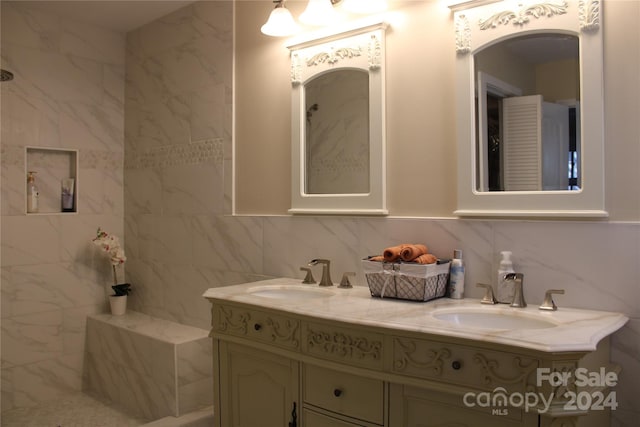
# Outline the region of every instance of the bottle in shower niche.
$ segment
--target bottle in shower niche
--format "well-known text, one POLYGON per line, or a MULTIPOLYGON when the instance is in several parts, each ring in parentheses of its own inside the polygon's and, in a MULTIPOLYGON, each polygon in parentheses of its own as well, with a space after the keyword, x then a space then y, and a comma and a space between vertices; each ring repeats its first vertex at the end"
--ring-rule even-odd
POLYGON ((36 172, 29 170, 27 178, 27 213, 37 213, 39 208, 38 203, 39 195, 37 186, 35 182, 35 176, 36 172))
POLYGON ((465 269, 464 264, 462 258, 462 250, 454 250, 454 256, 451 262, 450 271, 449 297, 455 299, 462 299, 464 294, 465 269))
POLYGON ((63 179, 61 182, 61 202, 62 212, 74 212, 74 186, 75 182, 73 178, 63 179))

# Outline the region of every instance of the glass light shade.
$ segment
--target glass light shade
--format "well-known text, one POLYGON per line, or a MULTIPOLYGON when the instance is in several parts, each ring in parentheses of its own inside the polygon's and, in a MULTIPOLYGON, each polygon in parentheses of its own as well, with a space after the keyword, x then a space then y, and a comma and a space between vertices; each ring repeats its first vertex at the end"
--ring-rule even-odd
POLYGON ((299 18, 301 22, 310 25, 327 25, 335 22, 338 18, 338 14, 334 9, 331 0, 309 0, 306 8, 299 18))
POLYGON ((261 32, 266 35, 277 37, 284 37, 292 35, 299 31, 299 27, 288 9, 283 6, 277 6, 271 13, 268 20, 261 28, 261 32))
POLYGON ((349 12, 365 14, 366 13, 374 13, 383 11, 387 9, 387 0, 343 0, 344 3, 342 7, 349 12))

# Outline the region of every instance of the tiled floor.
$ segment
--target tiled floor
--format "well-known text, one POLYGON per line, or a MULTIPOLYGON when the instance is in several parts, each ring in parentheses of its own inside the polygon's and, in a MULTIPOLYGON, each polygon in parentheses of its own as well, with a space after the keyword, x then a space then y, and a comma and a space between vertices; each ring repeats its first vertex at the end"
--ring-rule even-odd
POLYGON ((135 427, 144 425, 148 420, 133 418, 124 414, 86 394, 80 393, 69 397, 33 408, 20 408, 1 412, 0 426, 5 427, 135 427))

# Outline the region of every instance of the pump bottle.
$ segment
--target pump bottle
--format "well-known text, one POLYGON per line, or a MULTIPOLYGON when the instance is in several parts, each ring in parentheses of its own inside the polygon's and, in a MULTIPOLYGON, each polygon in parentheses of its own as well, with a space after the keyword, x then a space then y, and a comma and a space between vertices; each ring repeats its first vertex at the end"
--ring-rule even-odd
POLYGON ((35 176, 36 172, 29 170, 27 180, 27 213, 37 213, 39 209, 38 202, 39 196, 38 189, 35 183, 35 176))

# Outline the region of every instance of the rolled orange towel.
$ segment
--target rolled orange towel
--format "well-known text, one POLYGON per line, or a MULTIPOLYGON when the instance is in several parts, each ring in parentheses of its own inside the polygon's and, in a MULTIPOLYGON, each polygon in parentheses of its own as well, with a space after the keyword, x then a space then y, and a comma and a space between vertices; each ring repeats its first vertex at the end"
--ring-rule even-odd
POLYGON ((408 262, 413 260, 422 255, 428 253, 428 249, 425 245, 419 244, 412 244, 408 245, 404 245, 401 251, 400 255, 403 260, 408 262))
POLYGON ((435 255, 431 254, 422 254, 414 259, 413 262, 415 262, 421 264, 432 264, 437 262, 437 258, 435 255))
POLYGON ((402 244, 400 245, 394 246, 386 248, 383 253, 384 260, 387 262, 393 262, 397 260, 401 257, 401 252, 403 248, 407 246, 406 244, 402 244))

